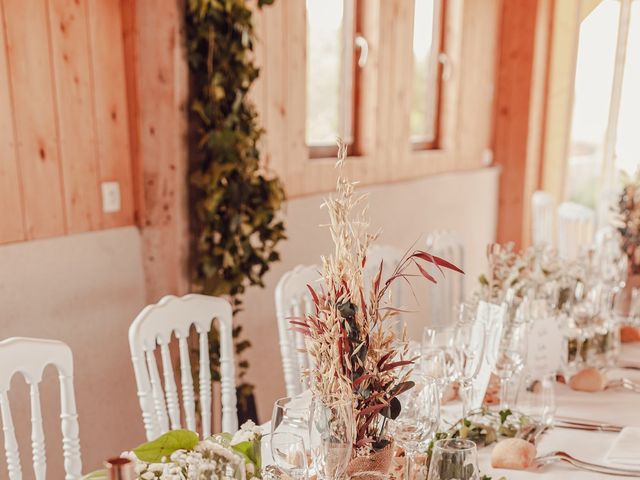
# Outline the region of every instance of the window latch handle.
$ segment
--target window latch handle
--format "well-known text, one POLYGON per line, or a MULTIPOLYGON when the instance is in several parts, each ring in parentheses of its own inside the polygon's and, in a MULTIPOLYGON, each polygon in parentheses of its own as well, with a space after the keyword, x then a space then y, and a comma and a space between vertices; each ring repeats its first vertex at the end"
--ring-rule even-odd
POLYGON ((447 81, 451 78, 452 72, 452 63, 449 57, 445 52, 439 53, 437 58, 438 62, 442 65, 442 73, 441 78, 443 81, 447 81))
POLYGON ((368 56, 369 50, 369 46, 368 42, 364 36, 360 34, 357 34, 354 39, 355 47, 359 49, 359 53, 357 63, 360 68, 363 68, 366 64, 368 56))

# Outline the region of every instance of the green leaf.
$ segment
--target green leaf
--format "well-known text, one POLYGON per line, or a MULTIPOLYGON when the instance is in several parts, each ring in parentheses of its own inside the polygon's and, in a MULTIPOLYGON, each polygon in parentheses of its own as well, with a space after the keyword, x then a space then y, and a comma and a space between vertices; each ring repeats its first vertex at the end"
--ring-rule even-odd
POLYGON ((172 430, 162 435, 156 439, 136 447, 133 451, 140 460, 150 463, 157 463, 161 462, 163 458, 168 458, 174 452, 181 449, 190 450, 194 448, 199 443, 199 438, 197 434, 188 430, 172 430))
POLYGON ((499 412, 501 423, 502 424, 504 424, 507 418, 512 415, 513 412, 509 409, 503 409, 505 410, 500 410, 499 412))

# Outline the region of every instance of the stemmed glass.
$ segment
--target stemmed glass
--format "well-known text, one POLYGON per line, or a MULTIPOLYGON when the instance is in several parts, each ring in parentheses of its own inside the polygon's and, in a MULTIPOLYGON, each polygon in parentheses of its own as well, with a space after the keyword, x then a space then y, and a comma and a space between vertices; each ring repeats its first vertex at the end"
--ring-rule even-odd
POLYGON ((475 320, 469 313, 471 306, 464 304, 460 308, 460 319, 455 331, 454 343, 456 350, 458 377, 460 385, 460 393, 462 401, 462 415, 465 419, 470 409, 472 383, 478 374, 483 361, 486 341, 486 329, 483 323, 475 320))
POLYGON ((438 428, 440 417, 440 405, 438 387, 424 375, 415 373, 411 379, 415 382, 415 386, 398 396, 401 406, 400 414, 396 419, 389 422, 389 432, 398 444, 405 452, 405 479, 411 479, 411 472, 415 456, 418 451, 424 451, 427 447, 430 440, 438 428))
POLYGON ((274 404, 271 421, 271 434, 283 432, 292 433, 304 438, 307 434, 310 415, 310 409, 308 403, 300 398, 285 397, 277 400, 274 404))
POLYGON ((524 368, 527 352, 527 336, 528 324, 520 320, 504 328, 495 365, 495 372, 500 382, 500 409, 507 409, 509 404, 508 398, 509 388, 509 384, 514 376, 519 373, 524 368))
POLYGON ((309 427, 309 438, 310 448, 313 460, 314 469, 320 480, 336 480, 342 477, 345 473, 351 457, 355 433, 355 427, 353 415, 353 404, 351 399, 327 399, 314 397, 311 405, 309 427))
POLYGON ((308 477, 308 461, 303 439, 302 437, 293 433, 280 432, 269 435, 270 450, 273 461, 278 468, 294 480, 306 480, 308 477))
POLYGON ((445 390, 448 385, 457 380, 457 368, 456 351, 454 347, 454 339, 455 329, 450 327, 444 328, 436 328, 426 327, 423 332, 422 349, 422 365, 431 377, 435 379, 439 392, 440 399, 442 399, 445 390))

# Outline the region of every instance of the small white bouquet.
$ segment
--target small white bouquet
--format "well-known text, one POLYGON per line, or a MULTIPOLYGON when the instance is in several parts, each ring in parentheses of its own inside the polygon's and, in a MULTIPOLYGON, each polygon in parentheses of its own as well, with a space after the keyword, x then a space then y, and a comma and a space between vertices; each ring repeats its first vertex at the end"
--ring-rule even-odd
MULTIPOLYGON (((259 478, 261 469, 260 443, 262 435, 260 429, 253 422, 249 421, 242 425, 236 434, 220 433, 201 441, 196 433, 186 430, 175 430, 167 432, 156 439, 141 445, 131 451, 125 452, 120 456, 131 460, 134 464, 137 480, 249 480, 255 477, 259 478)), ((87 476, 84 480, 97 480, 106 479, 106 471, 98 471, 87 476)))

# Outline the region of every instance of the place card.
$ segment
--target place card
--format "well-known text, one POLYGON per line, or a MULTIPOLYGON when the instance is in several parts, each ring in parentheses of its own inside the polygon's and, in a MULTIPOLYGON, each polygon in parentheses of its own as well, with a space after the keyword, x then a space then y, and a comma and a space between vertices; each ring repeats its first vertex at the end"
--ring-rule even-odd
POLYGON ((562 352, 564 343, 562 331, 557 316, 551 315, 532 319, 532 324, 529 331, 528 349, 526 367, 528 375, 536 379, 542 378, 550 374, 554 374, 560 370, 562 365, 562 352))
POLYGON ((505 314, 506 305, 499 305, 481 301, 478 306, 476 321, 484 323, 486 333, 484 354, 484 358, 477 376, 474 381, 471 391, 471 395, 470 408, 473 410, 481 407, 488 387, 491 376, 495 366, 500 345, 505 314))

